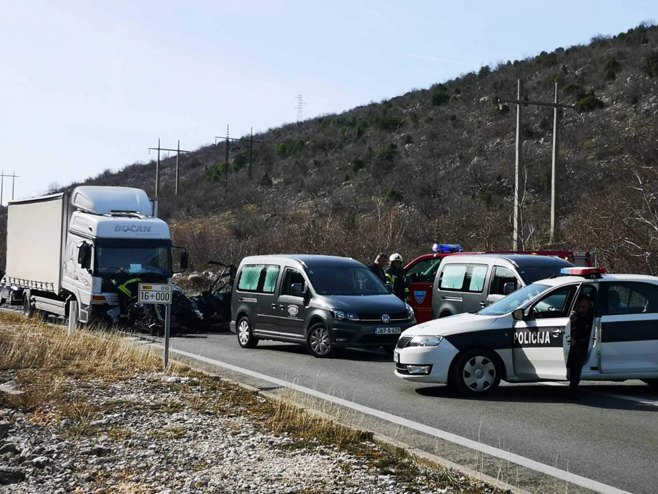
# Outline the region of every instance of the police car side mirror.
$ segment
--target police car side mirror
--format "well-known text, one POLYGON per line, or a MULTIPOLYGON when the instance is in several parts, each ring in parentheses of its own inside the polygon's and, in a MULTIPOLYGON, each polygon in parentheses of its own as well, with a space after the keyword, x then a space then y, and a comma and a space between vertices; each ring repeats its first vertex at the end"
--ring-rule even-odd
POLYGON ((517 309, 512 312, 512 316, 514 320, 524 320, 524 310, 522 309, 517 309))

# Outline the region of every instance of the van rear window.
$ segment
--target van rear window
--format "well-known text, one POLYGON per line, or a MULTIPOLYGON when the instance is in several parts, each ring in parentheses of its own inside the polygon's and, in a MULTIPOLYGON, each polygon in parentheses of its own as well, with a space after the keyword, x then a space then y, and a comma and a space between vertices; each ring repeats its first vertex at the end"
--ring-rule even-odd
POLYGON ((274 293, 277 283, 280 267, 276 265, 266 265, 261 264, 257 265, 244 265, 241 271, 238 282, 238 291, 252 292, 274 293))

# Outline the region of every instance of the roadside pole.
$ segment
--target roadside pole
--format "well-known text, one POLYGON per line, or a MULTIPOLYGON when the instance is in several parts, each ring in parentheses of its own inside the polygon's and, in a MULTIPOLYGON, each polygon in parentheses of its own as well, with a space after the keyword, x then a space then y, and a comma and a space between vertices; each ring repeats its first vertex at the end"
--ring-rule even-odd
POLYGON ((173 292, 171 284, 154 284, 140 283, 138 290, 138 301, 143 304, 160 305, 165 305, 165 321, 164 333, 165 339, 163 361, 163 369, 165 373, 168 369, 169 363, 169 349, 172 296, 173 292))

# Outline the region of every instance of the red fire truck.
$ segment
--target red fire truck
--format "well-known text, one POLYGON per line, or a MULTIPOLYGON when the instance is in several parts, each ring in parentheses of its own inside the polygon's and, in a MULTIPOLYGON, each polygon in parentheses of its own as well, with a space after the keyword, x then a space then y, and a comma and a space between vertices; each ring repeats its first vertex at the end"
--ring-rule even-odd
POLYGON ((418 323, 424 322, 433 319, 432 308, 432 287, 436 273, 442 259, 448 255, 481 254, 526 254, 559 257, 573 263, 577 266, 594 266, 593 256, 590 252, 584 251, 560 250, 544 250, 517 252, 511 251, 465 252, 459 244, 434 244, 432 248, 433 252, 419 256, 408 263, 405 267, 405 275, 409 296, 409 303, 415 311, 416 319, 418 323))

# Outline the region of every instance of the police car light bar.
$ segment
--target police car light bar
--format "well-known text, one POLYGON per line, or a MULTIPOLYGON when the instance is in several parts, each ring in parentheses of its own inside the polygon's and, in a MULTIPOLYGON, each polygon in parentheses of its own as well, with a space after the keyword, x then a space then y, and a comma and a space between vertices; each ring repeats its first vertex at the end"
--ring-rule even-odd
POLYGON ((460 245, 456 244, 444 244, 434 243, 432 247, 432 251, 436 253, 444 253, 459 252, 463 252, 464 250, 460 245))
POLYGON ((577 276, 592 277, 596 277, 606 273, 606 269, 602 267, 568 267, 566 268, 562 268, 560 272, 563 275, 577 276))

